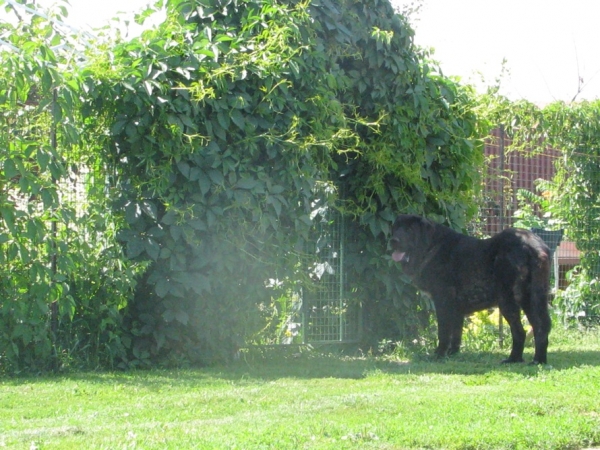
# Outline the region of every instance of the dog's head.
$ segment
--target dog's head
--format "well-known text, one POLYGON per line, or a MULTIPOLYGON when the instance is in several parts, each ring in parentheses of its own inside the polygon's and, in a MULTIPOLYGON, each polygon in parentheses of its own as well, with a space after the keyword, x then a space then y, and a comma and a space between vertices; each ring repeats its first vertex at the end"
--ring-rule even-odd
POLYGON ((392 258, 395 262, 400 263, 404 272, 408 275, 412 275, 417 270, 431 245, 434 228, 434 224, 428 220, 416 215, 399 215, 396 219, 392 227, 392 236, 390 240, 390 244, 393 251, 392 258))

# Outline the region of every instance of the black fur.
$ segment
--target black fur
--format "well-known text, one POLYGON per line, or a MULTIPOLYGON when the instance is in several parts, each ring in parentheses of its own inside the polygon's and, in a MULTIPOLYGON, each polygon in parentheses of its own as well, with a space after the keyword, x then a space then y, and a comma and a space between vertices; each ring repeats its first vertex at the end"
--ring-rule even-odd
POLYGON ((434 303, 438 324, 438 346, 435 353, 440 357, 456 353, 460 350, 464 317, 478 311, 497 305, 510 326, 513 341, 511 354, 503 363, 522 362, 526 334, 521 323, 520 310, 524 311, 534 331, 535 348, 534 363, 543 364, 547 362, 548 337, 551 327, 551 320, 548 309, 550 266, 550 252, 544 242, 533 233, 522 229, 507 229, 491 238, 482 240, 467 236, 418 216, 410 215, 399 215, 393 225, 391 243, 394 261, 398 262, 415 287, 430 295, 434 303))

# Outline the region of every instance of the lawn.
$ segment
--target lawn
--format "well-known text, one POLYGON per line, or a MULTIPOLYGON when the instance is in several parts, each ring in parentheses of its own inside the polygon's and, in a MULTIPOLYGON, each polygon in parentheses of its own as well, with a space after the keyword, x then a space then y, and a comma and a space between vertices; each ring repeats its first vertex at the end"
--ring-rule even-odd
POLYGON ((0 448, 35 449, 393 449, 415 448, 498 449, 508 448, 573 449, 600 446, 600 331, 568 332, 557 330, 552 332, 548 366, 499 365, 507 351, 474 352, 468 350, 448 360, 438 361, 422 356, 403 358, 396 356, 377 357, 341 356, 306 350, 299 353, 276 351, 266 354, 255 351, 243 353, 239 361, 229 366, 197 369, 139 371, 120 373, 76 373, 50 377, 4 379, 0 383, 0 448))

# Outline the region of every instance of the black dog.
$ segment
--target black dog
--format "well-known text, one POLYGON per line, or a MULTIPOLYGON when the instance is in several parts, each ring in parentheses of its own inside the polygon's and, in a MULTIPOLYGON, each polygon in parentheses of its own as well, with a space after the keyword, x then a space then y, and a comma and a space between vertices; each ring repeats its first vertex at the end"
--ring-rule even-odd
POLYGON ((412 284, 431 297, 435 306, 438 325, 438 346, 435 353, 440 357, 457 353, 460 349, 464 317, 474 312, 496 306, 510 325, 512 337, 512 351, 506 363, 522 362, 526 334, 521 323, 520 310, 524 311, 534 331, 535 351, 533 363, 544 365, 547 361, 548 336, 551 328, 551 320, 548 309, 550 266, 550 251, 542 240, 531 232, 521 229, 507 229, 491 238, 481 240, 458 233, 446 227, 415 215, 399 215, 393 225, 391 242, 393 260, 401 264, 403 271, 410 279, 412 284))

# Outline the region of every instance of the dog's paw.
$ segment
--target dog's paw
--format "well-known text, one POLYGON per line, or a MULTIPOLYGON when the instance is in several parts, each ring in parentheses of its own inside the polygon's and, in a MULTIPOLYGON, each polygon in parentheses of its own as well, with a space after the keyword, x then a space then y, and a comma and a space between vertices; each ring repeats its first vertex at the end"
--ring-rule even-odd
POLYGON ((517 358, 510 358, 510 357, 506 359, 502 361, 501 360, 501 364, 509 364, 518 363, 522 363, 524 362, 523 358, 515 359, 517 358))

